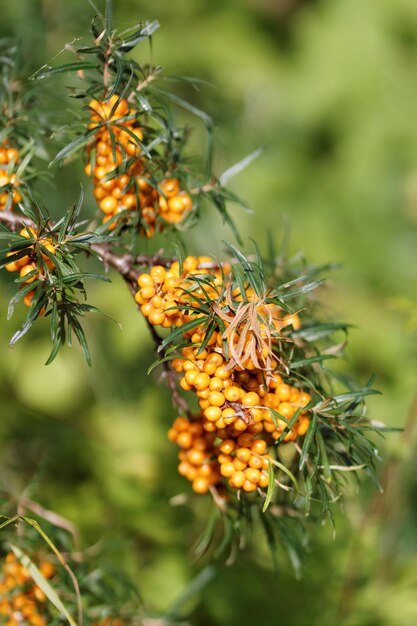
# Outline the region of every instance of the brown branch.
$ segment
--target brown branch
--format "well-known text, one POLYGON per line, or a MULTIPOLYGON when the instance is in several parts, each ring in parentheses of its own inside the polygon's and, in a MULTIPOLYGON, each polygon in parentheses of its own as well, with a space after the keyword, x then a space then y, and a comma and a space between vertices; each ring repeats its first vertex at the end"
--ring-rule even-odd
POLYGON ((22 215, 17 214, 10 211, 0 211, 0 222, 4 222, 10 226, 11 230, 16 231, 23 226, 27 226, 31 227, 36 228, 36 225, 34 221, 22 215))

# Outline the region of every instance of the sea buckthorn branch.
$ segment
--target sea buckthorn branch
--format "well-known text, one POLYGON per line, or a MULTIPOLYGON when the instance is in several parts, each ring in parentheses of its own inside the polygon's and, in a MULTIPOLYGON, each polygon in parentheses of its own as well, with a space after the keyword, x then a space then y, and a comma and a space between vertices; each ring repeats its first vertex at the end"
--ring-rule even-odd
MULTIPOLYGON (((0 221, 8 225, 0 233, 7 246, 0 255, 0 266, 18 274, 19 293, 12 299, 9 312, 22 297, 30 309, 26 321, 12 339, 12 344, 27 332, 36 318, 43 314, 50 320, 53 347, 48 363, 55 357, 61 345, 75 334, 89 362, 87 341, 79 318, 97 310, 86 302, 84 282, 88 279, 103 280, 103 276, 82 270, 77 257, 95 255, 105 268, 116 269, 127 285, 147 323, 154 341, 157 357, 180 415, 176 415, 167 436, 179 446, 179 473, 191 482, 194 493, 210 493, 230 539, 240 542, 239 529, 259 516, 271 549, 278 538, 284 539, 290 554, 300 544, 299 527, 290 523, 312 513, 331 519, 333 503, 340 499, 347 477, 363 468, 372 477, 377 450, 366 433, 374 428, 365 415, 364 397, 373 393, 372 380, 362 388, 334 375, 326 362, 342 354, 349 326, 324 319, 318 312, 315 295, 323 285, 323 268, 311 267, 301 258, 291 260, 273 250, 266 261, 256 246, 251 258, 234 246, 226 243, 228 259, 222 262, 205 255, 168 258, 162 252, 144 255, 142 242, 163 231, 167 235, 186 229, 197 220, 201 201, 207 197, 231 226, 226 207, 229 201, 240 201, 224 185, 257 155, 250 155, 218 177, 211 172, 212 152, 208 149, 205 172, 192 168, 186 154, 188 129, 175 127, 169 101, 202 118, 210 138, 212 125, 207 115, 173 93, 161 89, 156 80, 164 80, 160 69, 138 64, 125 55, 151 35, 158 25, 152 21, 127 34, 118 34, 111 22, 111 2, 107 2, 105 16, 99 15, 92 25, 93 45, 76 48, 77 61, 53 68, 42 68, 35 79, 76 72, 78 83, 72 94, 85 100, 84 133, 74 135, 70 124, 71 141, 61 148, 51 164, 65 164, 83 148, 86 175, 91 178, 102 225, 78 221, 83 200, 54 223, 32 193, 10 211, 14 193, 8 180, 8 206, 0 214, 0 221)), ((7 147, 0 158, 10 159, 7 147)))
MULTIPOLYGON (((246 205, 223 185, 253 159, 245 158, 218 178, 212 174, 212 122, 209 116, 175 94, 153 85, 157 81, 167 80, 160 67, 138 64, 126 56, 135 46, 147 40, 159 26, 157 22, 141 24, 128 36, 113 29, 109 31, 109 22, 103 14, 96 18, 103 24, 101 29, 93 24, 93 45, 76 48, 77 61, 52 68, 46 65, 33 75, 35 80, 67 73, 78 75, 78 85, 73 95, 89 102, 84 108, 90 116, 85 133, 77 136, 60 150, 51 164, 67 162, 78 149, 84 149, 86 163, 84 172, 93 179, 95 197, 107 228, 121 234, 136 228, 140 236, 151 237, 157 232, 189 229, 197 219, 202 201, 206 199, 219 210, 223 218, 237 234, 226 208, 227 201, 246 205), (206 157, 206 171, 202 179, 201 168, 192 167, 184 153, 189 133, 188 129, 175 127, 170 104, 184 108, 201 119, 207 128, 209 145, 206 157)), ((74 127, 68 124, 68 132, 73 136, 74 127)))
MULTIPOLYGON (((243 498, 253 493, 263 502, 264 516, 270 502, 275 502, 270 515, 273 520, 290 506, 296 518, 300 506, 306 507, 306 514, 319 500, 323 508, 322 513, 331 516, 331 504, 340 498, 341 489, 347 473, 365 468, 372 472, 376 448, 362 433, 371 427, 363 414, 363 398, 374 392, 370 384, 363 389, 333 395, 330 382, 331 373, 324 369, 325 361, 338 355, 329 339, 336 332, 346 333, 346 325, 316 321, 309 295, 322 284, 317 268, 306 268, 294 279, 291 269, 273 289, 261 258, 251 262, 234 247, 235 263, 219 268, 204 269, 206 258, 190 257, 175 263, 167 271, 159 265, 138 278, 139 289, 136 299, 150 324, 171 327, 171 332, 162 343, 162 348, 177 346, 181 354, 172 361, 173 368, 182 375, 180 385, 183 390, 197 395, 200 412, 188 417, 178 416, 169 432, 169 438, 180 447, 179 472, 192 482, 193 490, 200 493, 216 490, 215 501, 233 527, 243 498), (281 459, 281 453, 292 441, 294 445, 291 458, 281 459)), ((247 509, 259 507, 254 500, 249 500, 247 509)))

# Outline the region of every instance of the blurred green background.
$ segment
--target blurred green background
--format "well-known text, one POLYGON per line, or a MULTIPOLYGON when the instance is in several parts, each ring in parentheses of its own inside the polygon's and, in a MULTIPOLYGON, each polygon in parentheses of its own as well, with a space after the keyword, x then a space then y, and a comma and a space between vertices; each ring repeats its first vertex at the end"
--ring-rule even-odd
MULTIPOLYGON (((194 76, 210 81, 197 92, 179 85, 179 93, 210 113, 216 122, 216 169, 218 173, 261 145, 264 153, 231 185, 256 211, 252 216, 235 207, 231 209, 246 241, 250 235, 262 245, 268 229, 279 244, 286 220, 291 228, 290 252, 302 250, 313 263, 340 262, 343 267, 333 275, 324 298, 330 314, 355 324, 346 358, 363 382, 374 372, 384 396, 369 399, 369 416, 396 428, 408 424, 405 434, 391 434, 382 442, 379 469, 386 488, 382 496, 368 483, 350 493, 344 512, 338 514, 336 539, 329 526, 312 525, 311 549, 305 553, 304 576, 297 582, 284 556, 278 576, 272 575, 269 558, 262 544, 251 556, 240 557, 233 568, 217 563, 215 576, 193 600, 189 620, 196 625, 248 626, 255 623, 295 626, 414 626, 417 622, 417 493, 415 447, 417 339, 393 301, 415 301, 417 281, 417 9, 414 0, 225 0, 173 1, 116 0, 114 18, 121 28, 133 25, 140 19, 158 19, 162 26, 153 39, 152 60, 172 74, 194 76)), ((27 494, 75 522, 81 529, 84 547, 100 541, 111 564, 130 574, 150 610, 164 612, 203 566, 194 559, 192 547, 208 515, 206 498, 188 498, 186 505, 170 506, 169 497, 190 489, 176 473, 176 450, 166 440, 166 430, 173 416, 169 396, 154 372, 149 379, 145 373, 152 360, 151 343, 126 289, 116 275, 113 285, 91 286, 89 300, 119 324, 103 316, 86 321, 93 361, 91 370, 85 364, 77 347, 64 351, 52 365, 43 367, 49 350, 47 326, 42 321, 10 352, 7 345, 21 314, 6 323, 7 302, 12 290, 10 276, 1 276, 0 435, 3 483, 17 494, 25 489, 27 494)), ((66 43, 87 30, 93 11, 86 0, 21 0, 3 4, 0 34, 19 38, 29 70, 49 62, 66 43)), ((233 238, 212 210, 206 209, 201 224, 186 237, 192 251, 207 253, 221 250, 221 239, 233 238)), ((80 179, 89 188, 79 162, 59 178, 59 192, 45 186, 45 201, 57 213, 77 199, 80 179)), ((137 60, 149 61, 149 48, 143 46, 137 60)), ((87 196, 85 213, 95 210, 93 201, 87 196)))

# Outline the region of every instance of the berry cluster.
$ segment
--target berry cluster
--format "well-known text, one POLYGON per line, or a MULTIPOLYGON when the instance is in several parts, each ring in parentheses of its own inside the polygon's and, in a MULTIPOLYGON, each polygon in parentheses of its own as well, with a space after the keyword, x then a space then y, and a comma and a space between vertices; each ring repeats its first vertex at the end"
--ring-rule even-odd
POLYGON ((173 178, 165 178, 158 183, 147 171, 147 161, 142 152, 140 144, 144 138, 143 130, 138 126, 136 111, 129 106, 126 99, 114 95, 107 101, 92 100, 89 104, 91 112, 91 122, 88 129, 97 129, 93 144, 89 146, 90 159, 85 168, 86 174, 94 180, 94 194, 100 209, 104 214, 103 223, 111 221, 108 229, 113 229, 118 221, 111 218, 127 210, 140 210, 141 220, 141 234, 151 238, 154 234, 159 220, 158 229, 163 230, 163 221, 171 224, 180 222, 192 208, 191 196, 187 192, 181 191, 179 179, 173 178), (118 175, 118 168, 124 171, 118 175), (94 149, 93 159, 90 152, 94 149))
MULTIPOLYGON (((0 621, 5 626, 21 626, 25 625, 38 626, 46 626, 47 622, 45 619, 45 608, 44 608, 46 597, 42 590, 34 583, 28 571, 16 558, 13 553, 8 553, 1 571, 0 578, 0 614, 6 621, 0 621)), ((55 567, 48 561, 43 560, 39 565, 39 569, 44 578, 49 579, 55 574, 55 567)))
POLYGON ((6 187, 11 185, 10 189, 0 192, 0 211, 12 209, 14 205, 20 202, 22 198, 16 187, 18 183, 14 174, 10 173, 10 169, 13 169, 19 158, 19 153, 17 149, 9 146, 6 140, 0 146, 0 188, 6 187))
POLYGON ((196 393, 201 412, 190 421, 183 417, 177 418, 169 432, 169 438, 181 447, 179 472, 190 480, 196 492, 203 493, 226 478, 231 488, 249 492, 269 486, 268 467, 271 461, 268 450, 276 441, 288 442, 306 434, 310 421, 306 408, 311 400, 310 395, 298 387, 288 384, 278 370, 278 362, 274 349, 281 332, 285 327, 299 328, 300 320, 297 314, 284 314, 278 306, 258 297, 251 287, 247 286, 243 295, 229 279, 232 275, 230 265, 221 267, 208 257, 189 256, 183 262, 181 276, 179 263, 175 262, 167 269, 161 266, 153 266, 148 274, 141 274, 138 279, 139 289, 135 297, 144 315, 152 325, 167 327, 180 327, 190 320, 197 319, 196 327, 182 333, 187 345, 181 349, 181 356, 172 361, 173 370, 182 374, 179 385, 182 389, 196 393), (204 316, 197 307, 205 298, 223 321, 223 332, 213 329, 210 336, 206 336, 206 326, 198 320, 204 316))
MULTIPOLYGON (((12 272, 19 272, 20 278, 25 279, 21 284, 24 286, 35 282, 44 272, 45 265, 50 270, 54 270, 55 264, 45 252, 41 251, 42 265, 40 268, 38 265, 38 256, 34 244, 27 245, 26 253, 15 260, 13 260, 5 266, 7 271, 12 272)), ((56 251, 55 246, 49 237, 38 238, 38 232, 33 228, 28 227, 21 230, 19 234, 23 237, 30 239, 37 239, 39 244, 53 256, 56 251)), ((35 292, 32 290, 24 296, 23 300, 27 308, 31 306, 35 292)), ((10 252, 6 255, 11 257, 16 255, 16 252, 10 252)))
POLYGON ((205 285, 204 288, 208 296, 212 296, 216 300, 223 281, 222 275, 230 270, 227 266, 223 266, 222 271, 209 256, 187 256, 182 265, 182 272, 180 276, 180 264, 176 261, 167 269, 157 264, 151 268, 149 273, 142 273, 138 278, 139 289, 135 295, 135 300, 139 304, 142 313, 152 325, 160 325, 166 328, 170 328, 174 326, 181 326, 192 317, 186 307, 193 304, 193 297, 190 298, 189 287, 193 289, 194 298, 202 295, 201 291, 195 283, 195 277, 211 275, 212 279, 212 285, 205 285))
MULTIPOLYGON (((217 484, 221 480, 219 474, 227 479, 230 487, 248 492, 268 486, 268 466, 271 460, 267 450, 279 439, 287 443, 306 433, 310 420, 304 409, 312 399, 309 394, 284 382, 281 376, 275 371, 267 384, 264 372, 255 369, 251 371, 228 367, 217 338, 215 344, 198 354, 199 348, 187 347, 182 350, 183 358, 173 359, 172 367, 183 374, 179 385, 185 390, 193 390, 199 399, 201 413, 195 422, 188 422, 183 417, 176 421, 169 433, 169 438, 181 447, 179 472, 193 482, 193 489, 199 493, 205 493, 216 478, 217 484), (204 454, 195 455, 195 445, 191 435, 195 431, 204 434, 205 447, 204 454), (209 481, 205 476, 201 466, 210 462, 209 481)), ((199 447, 201 438, 199 433, 199 447)))
POLYGON ((184 417, 180 416, 174 422, 168 433, 169 439, 177 444, 181 449, 179 456, 180 462, 178 470, 180 474, 184 476, 192 482, 193 490, 198 493, 206 493, 211 485, 217 484, 221 481, 220 467, 216 455, 217 448, 214 444, 216 438, 215 434, 205 431, 201 422, 198 418, 193 421, 189 421, 184 417))

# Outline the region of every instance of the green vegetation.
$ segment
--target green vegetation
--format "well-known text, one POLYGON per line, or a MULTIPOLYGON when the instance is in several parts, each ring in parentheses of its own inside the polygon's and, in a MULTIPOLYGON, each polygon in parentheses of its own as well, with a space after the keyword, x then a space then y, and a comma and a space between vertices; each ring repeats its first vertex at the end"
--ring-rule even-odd
MULTIPOLYGON (((405 432, 372 437, 381 454, 375 464, 384 493, 364 477, 358 487, 352 481, 344 510, 336 513, 336 538, 330 525, 309 524, 310 542, 302 556, 302 577, 297 580, 284 550, 278 550, 278 573, 274 574, 264 535, 257 529, 251 543, 258 547, 228 566, 221 559, 208 566, 208 557, 196 558, 194 548, 206 524, 210 508, 208 498, 192 495, 183 478, 175 474, 177 452, 165 436, 173 416, 169 392, 160 381, 158 370, 145 374, 153 361, 152 344, 145 322, 136 312, 126 287, 116 274, 110 274, 113 284, 89 283, 89 301, 105 313, 83 318, 93 366, 89 369, 78 346, 62 350, 51 364, 43 368, 51 349, 48 324, 42 320, 9 352, 8 341, 25 316, 18 306, 11 323, 6 321, 8 301, 13 293, 13 282, 2 271, 0 389, 1 498, 4 502, 2 513, 35 515, 32 500, 72 521, 80 530, 83 549, 91 545, 91 570, 98 562, 110 577, 123 572, 140 594, 140 614, 204 625, 246 626, 252 623, 330 626, 415 626, 417 615, 415 588, 417 553, 414 484, 416 336, 407 327, 407 313, 415 304, 417 219, 417 128, 414 111, 417 98, 417 21, 412 0, 370 0, 366 3, 334 2, 182 2, 122 0, 114 8, 114 23, 129 28, 140 18, 160 21, 163 27, 149 46, 139 46, 136 61, 161 64, 168 74, 198 77, 208 83, 175 82, 176 93, 212 115, 218 147, 213 170, 220 172, 261 146, 261 155, 229 185, 231 190, 253 207, 254 215, 235 205, 230 210, 245 242, 249 236, 267 246, 267 232, 278 247, 286 239, 290 255, 303 254, 315 264, 340 263, 320 299, 327 315, 353 323, 347 350, 348 366, 339 365, 340 376, 352 368, 363 385, 375 373, 377 386, 384 394, 367 400, 369 418, 405 432)), ((54 55, 84 29, 94 11, 85 0, 19 1, 3 7, 0 36, 18 38, 29 75, 48 62, 55 67, 65 59, 54 55)), ((89 179, 83 173, 81 159, 72 160, 56 191, 46 179, 39 184, 44 201, 55 218, 76 201, 82 179, 87 212, 96 210, 89 179)), ((184 235, 191 254, 222 253, 225 230, 219 214, 203 204, 200 227, 184 235)), ((59 130, 71 108, 51 90, 46 97, 41 81, 34 81, 32 95, 53 118, 58 140, 67 141, 59 130)), ((186 110, 178 120, 195 127, 189 139, 195 154, 201 154, 207 135, 186 110)), ((145 245, 148 254, 165 245, 163 234, 145 245)), ((57 84, 74 88, 74 81, 66 75, 56 77, 57 84)), ((50 151, 40 117, 37 133, 50 151)))

